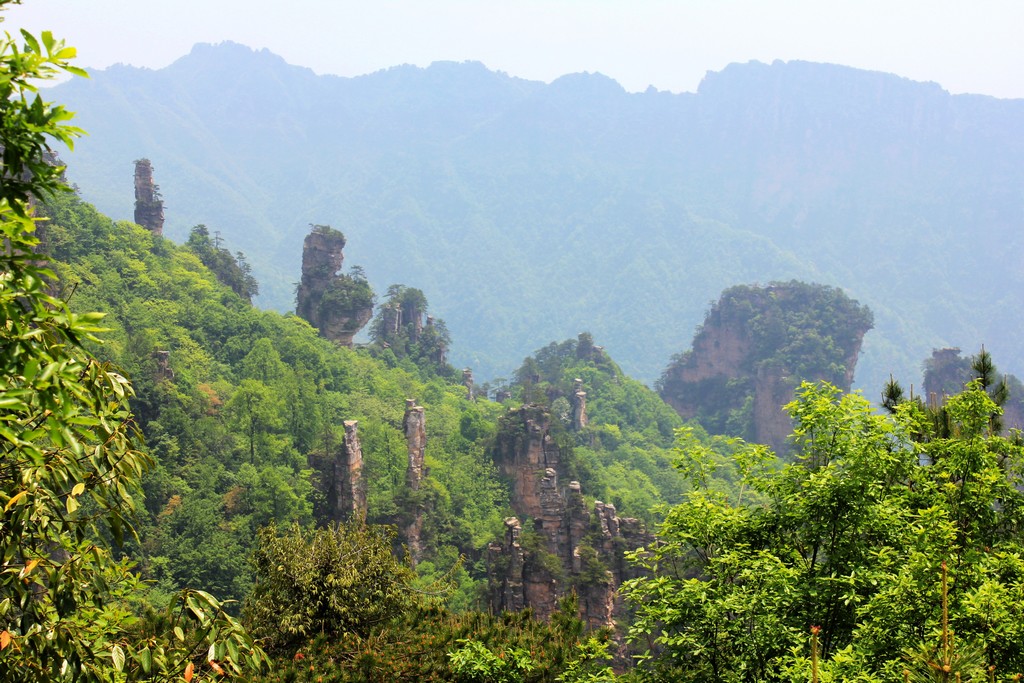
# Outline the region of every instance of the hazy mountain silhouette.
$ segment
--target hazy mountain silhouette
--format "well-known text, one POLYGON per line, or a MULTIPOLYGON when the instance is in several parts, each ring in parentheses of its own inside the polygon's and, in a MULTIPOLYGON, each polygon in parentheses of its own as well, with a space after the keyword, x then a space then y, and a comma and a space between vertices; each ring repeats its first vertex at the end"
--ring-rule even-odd
POLYGON ((1024 364, 1021 248, 1024 198, 1024 101, 948 94, 938 86, 844 67, 800 62, 733 65, 707 76, 696 93, 628 92, 600 74, 573 74, 546 85, 490 71, 478 63, 437 63, 425 69, 402 66, 355 78, 318 76, 265 51, 229 44, 200 46, 162 71, 117 66, 60 86, 52 95, 70 107, 90 134, 67 160, 84 197, 115 217, 132 216, 132 160, 149 157, 166 201, 166 234, 180 241, 197 222, 221 232, 228 247, 246 252, 261 286, 262 305, 291 309, 303 238, 310 223, 328 223, 348 236, 347 263, 362 265, 379 293, 396 281, 422 289, 453 334, 453 362, 473 366, 479 378, 510 372, 524 356, 550 341, 590 330, 633 375, 652 381, 675 352, 685 350, 710 301, 729 285, 796 278, 839 286, 875 312, 876 329, 868 334, 856 381, 874 398, 890 370, 913 382, 933 346, 987 347, 1003 368, 1018 372, 1024 364))

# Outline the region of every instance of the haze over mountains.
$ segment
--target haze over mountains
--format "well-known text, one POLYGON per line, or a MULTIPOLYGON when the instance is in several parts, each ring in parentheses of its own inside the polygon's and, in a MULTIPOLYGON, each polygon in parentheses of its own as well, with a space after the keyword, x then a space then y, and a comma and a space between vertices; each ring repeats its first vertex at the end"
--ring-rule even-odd
POLYGON ((489 71, 479 63, 437 63, 426 69, 404 66, 356 78, 319 76, 267 52, 226 44, 200 46, 165 70, 114 67, 59 86, 52 97, 68 105, 89 134, 65 161, 84 198, 116 218, 132 216, 132 160, 149 157, 167 203, 167 235, 182 242, 193 225, 203 223, 248 256, 261 287, 261 305, 292 310, 303 238, 312 223, 330 224, 348 236, 346 265, 361 264, 379 295, 393 282, 421 288, 453 334, 452 362, 472 366, 478 378, 508 374, 524 356, 546 343, 589 329, 630 374, 651 382, 676 353, 686 349, 711 300, 731 284, 798 278, 838 286, 875 312, 875 329, 868 333, 856 380, 873 399, 890 373, 917 383, 920 363, 934 347, 957 344, 972 352, 983 342, 1003 369, 1019 373, 1024 364, 1021 249, 1024 218, 1024 101, 949 94, 938 87, 884 74, 803 62, 734 65, 707 76, 696 94, 628 93, 604 75, 575 73, 545 85, 489 71))

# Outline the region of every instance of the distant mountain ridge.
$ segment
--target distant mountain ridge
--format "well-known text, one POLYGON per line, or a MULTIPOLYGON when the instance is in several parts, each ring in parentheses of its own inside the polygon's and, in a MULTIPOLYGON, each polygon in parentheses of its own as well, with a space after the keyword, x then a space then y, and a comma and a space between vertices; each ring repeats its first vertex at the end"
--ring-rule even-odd
POLYGON ((692 337, 709 302, 730 285, 797 278, 840 287, 875 311, 876 329, 867 335, 856 381, 873 398, 890 372, 912 379, 933 347, 985 345, 1008 371, 1024 367, 1024 353, 1015 342, 1024 330, 1021 255, 1024 215, 1024 101, 949 94, 937 86, 845 67, 801 62, 732 65, 705 78, 697 93, 627 92, 605 75, 576 73, 545 84, 490 71, 478 63, 402 66, 355 78, 316 75, 269 52, 225 44, 200 46, 167 68, 155 71, 118 66, 57 87, 53 96, 75 111, 89 135, 68 158, 70 178, 99 209, 118 217, 131 217, 131 161, 149 157, 166 201, 166 235, 183 242, 191 226, 202 222, 250 258, 266 306, 291 310, 304 233, 311 223, 329 224, 346 234, 350 262, 362 265, 378 293, 395 281, 421 288, 453 334, 452 362, 473 366, 478 378, 509 373, 533 348, 588 329, 608 347, 627 372, 651 382, 692 337))

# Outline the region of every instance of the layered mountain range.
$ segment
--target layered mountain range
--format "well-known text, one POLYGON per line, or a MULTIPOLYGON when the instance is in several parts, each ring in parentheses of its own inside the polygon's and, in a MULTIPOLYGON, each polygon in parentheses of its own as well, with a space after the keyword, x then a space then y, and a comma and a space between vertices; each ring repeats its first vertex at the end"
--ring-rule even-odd
POLYGON ((361 266, 377 292, 403 281, 421 288, 452 331, 452 362, 472 366, 479 378, 505 374, 543 341, 591 330, 629 373, 651 382, 690 341, 711 300, 731 284, 803 279, 836 286, 875 312, 875 328, 866 335, 855 384, 874 396, 890 372, 913 381, 933 347, 985 345, 1008 371, 1024 366, 1024 353, 1015 341, 1024 331, 1021 255, 1024 215, 1024 101, 948 94, 938 86, 838 66, 797 62, 733 65, 707 76, 696 93, 629 92, 599 74, 573 74, 548 84, 518 79, 474 63, 403 66, 355 78, 317 75, 267 52, 226 44, 201 46, 163 70, 117 66, 59 86, 53 96, 74 111, 89 134, 65 160, 84 198, 115 217, 132 217, 132 162, 148 158, 165 201, 165 234, 180 242, 201 223, 232 249, 245 252, 260 283, 260 305, 291 311, 301 268, 302 239, 312 223, 342 230, 348 238, 347 259, 361 266))

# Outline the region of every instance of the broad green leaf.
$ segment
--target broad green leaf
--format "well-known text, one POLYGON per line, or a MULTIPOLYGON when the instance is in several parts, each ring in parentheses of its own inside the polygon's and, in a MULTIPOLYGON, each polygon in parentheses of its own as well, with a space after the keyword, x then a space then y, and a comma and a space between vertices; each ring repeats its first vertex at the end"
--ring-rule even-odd
POLYGON ((144 673, 148 674, 152 671, 153 661, 152 653, 148 645, 138 652, 135 658, 140 664, 144 673))

